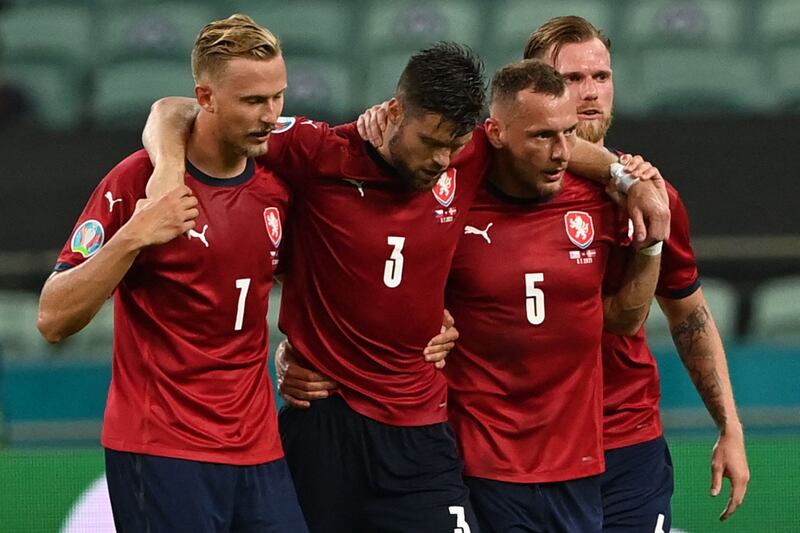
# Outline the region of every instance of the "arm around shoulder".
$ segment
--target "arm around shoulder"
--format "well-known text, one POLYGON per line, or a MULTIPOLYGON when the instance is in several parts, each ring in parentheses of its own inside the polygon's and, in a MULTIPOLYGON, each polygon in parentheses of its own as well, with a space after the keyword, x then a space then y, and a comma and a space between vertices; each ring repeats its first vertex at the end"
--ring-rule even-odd
POLYGON ((156 198, 183 184, 187 143, 195 119, 200 109, 195 99, 183 97, 166 97, 155 102, 152 106, 142 136, 142 141, 154 167, 153 175, 147 184, 146 193, 148 198, 156 198))

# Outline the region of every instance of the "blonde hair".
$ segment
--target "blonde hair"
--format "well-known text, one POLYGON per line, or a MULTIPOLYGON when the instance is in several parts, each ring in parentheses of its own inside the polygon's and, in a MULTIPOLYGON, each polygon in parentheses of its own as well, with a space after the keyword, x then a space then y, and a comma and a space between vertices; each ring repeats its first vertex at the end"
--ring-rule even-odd
POLYGON ((251 17, 241 14, 235 14, 225 19, 212 22, 206 25, 199 33, 192 51, 191 57, 192 73, 195 81, 199 83, 200 78, 205 75, 214 76, 220 73, 229 59, 240 57, 258 59, 271 59, 281 54, 280 41, 272 32, 256 23, 251 17))

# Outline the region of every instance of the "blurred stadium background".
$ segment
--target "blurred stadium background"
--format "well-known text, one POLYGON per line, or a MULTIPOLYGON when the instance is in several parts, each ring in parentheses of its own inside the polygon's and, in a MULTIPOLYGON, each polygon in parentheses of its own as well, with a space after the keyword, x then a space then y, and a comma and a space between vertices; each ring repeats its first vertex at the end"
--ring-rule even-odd
POLYGON ((488 72, 520 56, 528 34, 551 16, 582 14, 612 37, 617 118, 609 143, 623 150, 646 154, 681 191, 692 215, 694 242, 707 294, 726 341, 733 380, 747 435, 753 481, 744 507, 723 526, 716 519, 725 501, 708 497, 710 452, 716 433, 671 344, 663 316, 654 308, 648 327, 662 367, 664 416, 676 466, 673 527, 690 532, 799 532, 800 476, 800 251, 797 120, 800 116, 800 2, 793 0, 448 0, 236 1, 0 0, 0 396, 0 531, 33 533, 61 531, 82 494, 101 476, 103 468, 99 437, 110 370, 112 327, 110 303, 86 330, 58 347, 48 346, 36 332, 37 293, 94 184, 120 159, 140 146, 139 134, 150 103, 159 96, 192 94, 189 54, 196 33, 208 21, 244 11, 282 37, 290 78, 285 114, 302 114, 335 122, 353 119, 359 109, 387 98, 410 52, 438 39, 468 43, 485 58, 488 72))

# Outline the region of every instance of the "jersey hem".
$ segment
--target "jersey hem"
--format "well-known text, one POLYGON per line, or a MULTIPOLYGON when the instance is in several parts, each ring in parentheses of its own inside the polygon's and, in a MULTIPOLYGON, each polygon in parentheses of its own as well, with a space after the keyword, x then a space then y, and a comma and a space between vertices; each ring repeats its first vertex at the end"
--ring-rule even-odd
POLYGON ((605 471, 605 460, 603 455, 601 455, 602 459, 592 464, 591 468, 578 469, 572 470, 559 470, 541 474, 518 474, 500 473, 488 471, 475 471, 465 467, 464 477, 472 477, 511 483, 525 484, 544 483, 563 482, 590 477, 601 474, 605 471))
POLYGON ((629 436, 621 438, 614 438, 604 437, 604 450, 608 451, 621 448, 639 444, 657 439, 663 436, 663 429, 659 424, 659 427, 646 433, 638 434, 633 436, 629 436))
POLYGON ((348 407, 360 415, 381 423, 392 426, 401 427, 416 427, 433 425, 445 422, 448 420, 446 408, 442 408, 443 414, 433 413, 427 416, 411 418, 409 417, 394 417, 376 413, 369 405, 359 405, 359 402, 353 401, 347 397, 346 393, 342 392, 341 395, 348 407))
POLYGON ((666 291, 662 293, 656 295, 671 299, 679 300, 687 297, 693 294, 701 287, 701 283, 699 277, 689 286, 682 289, 666 291))
POLYGON ((241 466, 251 466, 271 462, 285 457, 283 451, 258 454, 245 454, 210 452, 193 451, 144 445, 123 444, 113 439, 102 438, 101 442, 102 446, 115 451, 148 455, 203 462, 241 466))

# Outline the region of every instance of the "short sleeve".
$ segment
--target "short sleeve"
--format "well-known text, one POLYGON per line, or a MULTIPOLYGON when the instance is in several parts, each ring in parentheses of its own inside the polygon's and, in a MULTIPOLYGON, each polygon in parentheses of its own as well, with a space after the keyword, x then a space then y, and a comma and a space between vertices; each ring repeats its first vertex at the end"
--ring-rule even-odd
POLYGON ((685 205, 677 191, 671 185, 667 184, 670 203, 671 217, 670 238, 664 244, 660 275, 656 292, 658 296, 674 299, 682 299, 694 293, 700 286, 699 278, 695 255, 690 240, 690 228, 688 212, 685 205))

